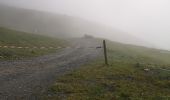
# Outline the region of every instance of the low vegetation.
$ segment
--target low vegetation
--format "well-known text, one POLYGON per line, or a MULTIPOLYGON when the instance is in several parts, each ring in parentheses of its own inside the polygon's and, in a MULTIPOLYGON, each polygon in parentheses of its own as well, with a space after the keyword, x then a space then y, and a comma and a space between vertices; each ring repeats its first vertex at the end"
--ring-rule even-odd
POLYGON ((161 53, 165 51, 155 49, 151 49, 137 46, 125 45, 113 42, 108 43, 109 66, 104 66, 102 57, 96 61, 97 62, 92 63, 70 73, 65 75, 58 79, 54 85, 49 88, 47 97, 46 95, 44 99, 51 100, 169 100, 170 98, 170 61, 169 63, 170 56, 170 52, 166 51, 166 53, 161 53))
POLYGON ((19 59, 30 57, 33 57, 43 55, 54 52, 56 52, 56 48, 59 46, 63 46, 63 48, 66 44, 67 43, 62 40, 45 36, 32 34, 21 32, 13 30, 6 29, 4 28, 0 28, 0 60, 4 60, 19 59), (39 49, 42 47, 53 47, 53 49, 39 49), (18 47, 26 47, 24 48, 17 48, 18 47), (16 48, 12 48, 12 46, 15 47, 17 47, 16 48), (8 47, 3 47, 6 46, 8 47))

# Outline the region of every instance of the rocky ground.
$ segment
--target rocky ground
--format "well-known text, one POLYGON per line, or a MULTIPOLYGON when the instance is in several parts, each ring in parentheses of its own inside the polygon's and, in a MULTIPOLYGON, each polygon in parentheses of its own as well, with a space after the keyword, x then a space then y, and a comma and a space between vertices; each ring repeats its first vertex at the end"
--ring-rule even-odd
POLYGON ((34 58, 28 60, 10 61, 4 61, 0 62, 0 100, 13 100, 24 99, 33 100, 38 98, 38 96, 43 94, 47 89, 56 79, 62 75, 79 67, 84 64, 88 63, 92 61, 102 54, 102 48, 95 48, 101 45, 101 43, 94 39, 85 39, 81 38, 83 39, 74 39, 69 42, 73 43, 71 46, 66 48, 55 54, 52 54, 40 57, 34 58))

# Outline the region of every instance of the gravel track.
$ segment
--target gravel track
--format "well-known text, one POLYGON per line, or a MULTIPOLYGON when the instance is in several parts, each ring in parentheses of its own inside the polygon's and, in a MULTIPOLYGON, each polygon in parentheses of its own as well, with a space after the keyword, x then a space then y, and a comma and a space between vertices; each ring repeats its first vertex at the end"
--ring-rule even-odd
POLYGON ((38 96, 42 94, 47 90, 48 86, 52 85, 56 80, 58 78, 62 75, 75 69, 79 67, 84 64, 88 63, 95 59, 102 54, 102 49, 96 49, 96 46, 98 46, 102 43, 98 43, 95 39, 77 39, 73 41, 73 45, 72 48, 66 48, 55 54, 47 55, 35 58, 29 60, 13 61, 6 61, 0 62, 0 100, 37 100, 38 96))

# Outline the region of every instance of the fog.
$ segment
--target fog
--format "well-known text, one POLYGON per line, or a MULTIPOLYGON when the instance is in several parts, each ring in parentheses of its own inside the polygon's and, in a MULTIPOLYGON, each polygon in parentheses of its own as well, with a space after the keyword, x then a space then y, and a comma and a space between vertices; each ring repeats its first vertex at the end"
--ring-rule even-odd
MULTIPOLYGON (((94 21, 105 25, 110 26, 121 31, 129 34, 148 42, 152 44, 158 48, 170 50, 170 1, 168 0, 0 0, 0 3, 14 6, 40 10, 62 14, 79 17, 85 19, 92 21, 94 21)), ((104 33, 99 35, 101 35, 102 36, 108 38, 110 35, 104 33)))

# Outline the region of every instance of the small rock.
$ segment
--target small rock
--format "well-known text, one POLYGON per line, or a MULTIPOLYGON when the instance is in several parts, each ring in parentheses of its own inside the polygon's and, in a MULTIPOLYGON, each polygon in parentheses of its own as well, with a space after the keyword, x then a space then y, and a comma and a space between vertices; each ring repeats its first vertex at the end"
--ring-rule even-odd
POLYGON ((0 58, 5 58, 2 56, 0 56, 0 58))
POLYGON ((150 71, 150 69, 146 68, 145 67, 144 71, 150 71))
POLYGON ((48 97, 52 97, 52 95, 50 94, 48 94, 48 97))

